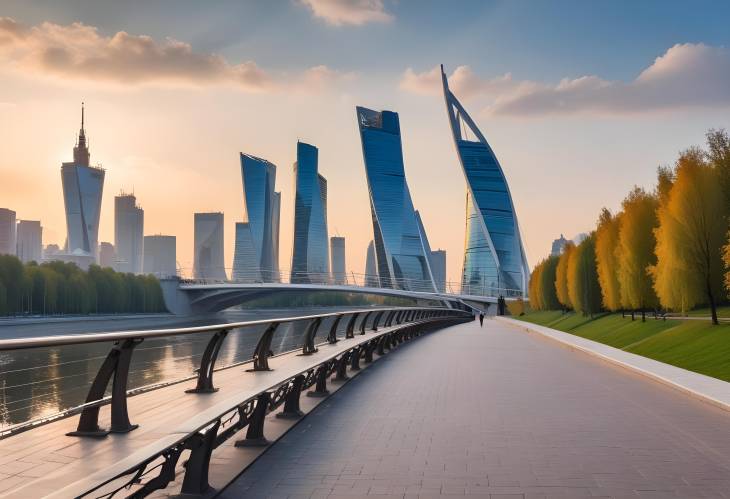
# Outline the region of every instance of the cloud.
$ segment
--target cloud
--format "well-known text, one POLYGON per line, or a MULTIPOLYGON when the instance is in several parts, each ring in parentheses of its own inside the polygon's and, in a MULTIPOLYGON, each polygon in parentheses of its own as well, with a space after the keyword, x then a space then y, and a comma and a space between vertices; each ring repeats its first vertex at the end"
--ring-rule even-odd
POLYGON ((5 61, 20 71, 66 79, 99 81, 125 85, 150 84, 177 84, 199 86, 215 84, 232 86, 248 92, 264 92, 289 89, 298 84, 287 82, 305 80, 311 71, 319 75, 321 86, 329 82, 323 81, 328 76, 333 83, 341 78, 341 73, 318 65, 298 77, 283 79, 277 78, 261 68, 253 60, 232 65, 219 55, 194 51, 190 44, 169 38, 161 43, 146 35, 134 35, 121 31, 111 36, 102 36, 95 27, 77 23, 62 25, 46 22, 29 28, 8 17, 0 19, 0 62, 5 61))
POLYGON ((383 23, 390 22, 394 17, 386 11, 382 0, 301 0, 301 3, 309 7, 312 11, 315 17, 323 19, 326 23, 337 26, 346 25, 361 25, 373 22, 383 23))
MULTIPOLYGON (((564 79, 554 85, 529 81, 515 81, 509 73, 494 79, 481 78, 473 73, 468 66, 460 66, 449 78, 450 87, 457 96, 466 99, 476 99, 486 102, 485 113, 493 115, 528 116, 584 114, 600 114, 604 115, 631 114, 692 107, 713 107, 730 105, 730 49, 702 44, 677 44, 670 48, 630 82, 608 80, 592 75, 571 79, 564 79)), ((438 68, 422 73, 415 73, 410 67, 402 76, 400 88, 414 93, 431 94, 438 91, 440 82, 438 68)))

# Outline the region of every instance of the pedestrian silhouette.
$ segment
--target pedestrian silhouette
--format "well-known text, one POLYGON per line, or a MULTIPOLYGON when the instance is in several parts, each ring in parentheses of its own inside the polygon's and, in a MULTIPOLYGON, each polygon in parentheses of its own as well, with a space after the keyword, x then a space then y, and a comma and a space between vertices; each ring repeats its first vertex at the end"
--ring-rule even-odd
POLYGON ((479 314, 480 327, 483 327, 484 318, 484 314, 485 313, 481 312, 479 314))

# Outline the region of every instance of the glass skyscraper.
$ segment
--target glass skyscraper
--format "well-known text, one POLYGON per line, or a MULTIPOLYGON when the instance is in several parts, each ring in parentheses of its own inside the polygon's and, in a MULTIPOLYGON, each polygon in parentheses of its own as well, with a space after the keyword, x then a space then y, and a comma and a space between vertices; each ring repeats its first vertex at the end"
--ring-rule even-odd
POLYGON ((81 127, 76 145, 73 151, 73 162, 63 162, 61 170, 67 230, 66 252, 71 254, 96 261, 99 223, 105 171, 101 168, 90 166, 90 155, 86 139, 84 125, 84 109, 82 104, 81 127))
POLYGON ((241 153, 240 158, 244 200, 244 222, 236 224, 234 258, 232 276, 234 280, 248 282, 270 282, 279 280, 278 258, 280 194, 275 191, 276 166, 268 161, 251 155, 241 153))
POLYGON ((116 270, 120 272, 140 274, 143 270, 144 212, 142 208, 137 205, 136 198, 133 194, 121 194, 115 197, 115 237, 116 259, 116 270))
POLYGON ((461 104, 449 89, 447 79, 442 66, 441 71, 444 96, 449 120, 457 152, 467 183, 466 211, 467 215, 466 232, 466 244, 462 277, 462 291, 468 294, 491 293, 526 295, 529 272, 513 202, 504 173, 493 151, 476 125, 461 104), (473 137, 467 137, 468 129, 473 137))
POLYGON ((221 281, 226 280, 226 271, 224 263, 224 213, 194 213, 194 278, 221 281))
POLYGON ((329 243, 327 225, 327 183, 325 178, 318 173, 318 149, 314 146, 301 142, 297 142, 297 160, 294 165, 295 190, 294 234, 291 272, 291 283, 325 283, 329 281, 329 243))
POLYGON ((357 106, 356 110, 369 189, 377 269, 381 286, 408 290, 431 291, 435 289, 428 257, 424 250, 423 243, 405 176, 398 114, 390 111, 380 112, 357 106))

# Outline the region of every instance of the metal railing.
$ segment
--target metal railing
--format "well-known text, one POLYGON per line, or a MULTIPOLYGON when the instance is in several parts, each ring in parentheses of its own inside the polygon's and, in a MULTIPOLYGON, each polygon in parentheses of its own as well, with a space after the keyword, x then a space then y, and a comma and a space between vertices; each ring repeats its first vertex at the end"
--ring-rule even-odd
POLYGON ((68 436, 103 438, 110 433, 128 433, 137 428, 130 420, 127 404, 128 397, 138 392, 127 388, 130 365, 135 348, 148 339, 212 333, 198 365, 196 386, 187 393, 209 393, 217 390, 213 382, 214 373, 242 362, 216 369, 216 363, 222 344, 232 331, 259 330, 260 335, 249 364, 251 372, 268 371, 274 335, 282 324, 297 325, 299 333, 286 352, 301 349, 301 355, 311 355, 318 351, 317 337, 330 344, 372 332, 370 339, 365 338, 295 375, 276 380, 274 385, 226 409, 188 434, 181 435, 177 442, 159 449, 132 466, 91 487, 89 493, 116 480, 132 475, 124 484, 102 496, 110 497, 133 484, 137 489, 133 497, 143 497, 156 490, 166 487, 175 477, 175 468, 183 451, 189 451, 181 493, 200 494, 208 488, 207 476, 210 457, 213 450, 244 428, 248 428, 246 438, 236 445, 261 445, 267 443, 263 435, 264 416, 284 404, 283 418, 300 418, 299 399, 302 392, 314 385, 313 396, 327 395, 327 379, 334 374, 337 380, 347 380, 347 369, 358 370, 360 361, 371 362, 374 354, 383 355, 398 344, 420 334, 428 329, 473 320, 473 315, 466 310, 440 308, 394 307, 353 310, 278 319, 269 319, 184 328, 67 335, 0 340, 0 352, 51 347, 65 347, 114 341, 89 388, 85 403, 51 417, 16 426, 5 431, 5 437, 62 418, 80 413, 77 429, 68 436), (108 429, 99 427, 100 408, 110 405, 111 424, 108 429), (144 482, 141 478, 158 468, 160 474, 144 482))

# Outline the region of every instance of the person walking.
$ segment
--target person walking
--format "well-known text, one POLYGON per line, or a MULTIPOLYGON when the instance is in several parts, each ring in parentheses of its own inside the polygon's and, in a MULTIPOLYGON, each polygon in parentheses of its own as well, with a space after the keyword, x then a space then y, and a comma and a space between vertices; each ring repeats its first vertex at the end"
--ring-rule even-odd
POLYGON ((484 318, 485 316, 483 312, 480 312, 479 315, 480 327, 483 327, 484 318))

